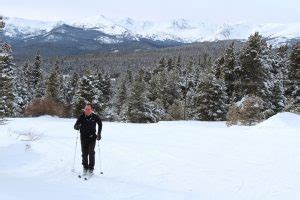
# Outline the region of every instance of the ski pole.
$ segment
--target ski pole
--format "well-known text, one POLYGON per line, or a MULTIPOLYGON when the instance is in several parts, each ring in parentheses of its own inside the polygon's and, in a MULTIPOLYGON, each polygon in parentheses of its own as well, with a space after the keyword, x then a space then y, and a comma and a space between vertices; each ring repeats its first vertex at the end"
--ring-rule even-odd
POLYGON ((77 148, 77 144, 78 140, 79 130, 77 133, 76 140, 75 151, 74 155, 73 164, 72 172, 75 172, 75 163, 77 148))
POLYGON ((99 162, 100 174, 103 174, 101 163, 101 157, 100 152, 100 148, 99 139, 98 142, 98 146, 99 156, 98 154, 99 158, 99 162))

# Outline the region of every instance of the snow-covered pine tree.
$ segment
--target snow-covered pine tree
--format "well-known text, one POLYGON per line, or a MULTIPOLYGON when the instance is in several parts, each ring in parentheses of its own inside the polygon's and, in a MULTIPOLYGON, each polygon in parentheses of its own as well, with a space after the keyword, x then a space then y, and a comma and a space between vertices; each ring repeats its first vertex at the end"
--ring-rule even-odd
POLYGON ((166 63, 165 58, 161 58, 158 65, 154 70, 153 72, 156 74, 156 73, 161 72, 166 69, 166 63))
POLYGON ((201 80, 203 80, 209 76, 209 74, 213 72, 213 74, 217 80, 215 71, 216 67, 212 68, 212 62, 210 57, 206 54, 204 54, 201 60, 200 57, 197 63, 196 63, 194 59, 190 58, 189 64, 187 65, 188 77, 188 84, 187 82, 188 87, 188 91, 186 97, 187 97, 186 104, 186 118, 190 119, 194 119, 195 117, 195 110, 197 109, 198 105, 196 104, 195 97, 197 95, 198 91, 198 87, 201 82, 201 80))
POLYGON ((220 56, 222 57, 217 58, 213 67, 215 68, 214 71, 215 69, 216 78, 219 79, 224 79, 224 75, 223 70, 224 72, 224 66, 225 60, 224 56, 220 56))
POLYGON ((94 75, 94 80, 91 80, 91 82, 94 87, 94 94, 95 94, 93 102, 94 102, 94 108, 95 112, 99 114, 102 117, 100 118, 105 118, 105 112, 104 114, 105 106, 106 106, 104 102, 104 95, 102 91, 103 89, 104 91, 104 83, 103 72, 98 72, 98 73, 94 75))
POLYGON ((175 67, 177 70, 182 71, 182 61, 181 56, 178 56, 175 62, 175 67))
POLYGON ((227 95, 224 81, 220 79, 216 79, 215 72, 211 66, 208 70, 207 76, 200 79, 196 89, 196 92, 193 98, 194 114, 194 118, 198 120, 205 121, 217 121, 225 119, 228 108, 227 102, 229 97, 227 95))
POLYGON ((276 113, 280 112, 285 108, 286 102, 286 97, 284 96, 284 92, 283 79, 276 79, 278 80, 274 80, 274 85, 272 89, 272 97, 273 111, 276 113))
POLYGON ((197 83, 197 79, 198 75, 196 76, 195 68, 200 67, 200 65, 196 65, 193 61, 194 60, 190 59, 188 65, 184 67, 181 71, 181 74, 179 78, 180 95, 183 103, 183 110, 184 108, 183 115, 183 119, 187 119, 192 118, 193 106, 193 96, 194 96, 197 83))
POLYGON ((59 61, 60 60, 56 60, 55 65, 55 69, 57 72, 59 83, 59 102, 64 103, 65 103, 65 94, 66 96, 65 87, 66 89, 65 81, 66 77, 65 79, 62 73, 61 66, 61 65, 59 61))
POLYGON ((288 71, 288 82, 287 89, 286 93, 288 98, 288 103, 287 110, 292 111, 290 112, 300 113, 300 43, 296 43, 298 44, 294 45, 290 56, 290 63, 288 71))
MULTIPOLYGON (((166 109, 169 105, 168 104, 167 87, 168 78, 167 75, 168 74, 166 69, 159 71, 157 75, 158 75, 157 80, 158 81, 155 86, 156 88, 157 87, 157 90, 158 99, 163 103, 163 107, 166 109), (159 86, 158 88, 157 86, 159 86)), ((152 86, 154 85, 152 84, 151 84, 152 86)))
POLYGON ((289 54, 288 52, 289 48, 287 44, 281 46, 276 49, 276 53, 278 57, 279 67, 282 73, 283 78, 284 82, 284 88, 285 86, 285 82, 287 81, 288 77, 287 78, 288 73, 289 59, 289 54))
POLYGON ((13 58, 11 54, 12 53, 10 44, 5 43, 1 45, 0 50, 0 116, 7 117, 14 116, 15 100, 15 89, 14 85, 15 73, 14 75, 15 66, 13 62, 13 58))
POLYGON ((127 87, 125 78, 121 79, 121 80, 117 90, 116 96, 116 100, 115 104, 116 112, 120 119, 120 114, 126 103, 128 97, 127 96, 127 87))
POLYGON ((148 93, 148 97, 152 102, 156 101, 162 103, 163 106, 165 110, 173 103, 174 99, 179 99, 180 97, 180 91, 181 89, 179 84, 180 69, 179 71, 180 65, 180 60, 177 60, 177 61, 176 65, 175 63, 172 59, 168 59, 167 65, 166 63, 165 65, 165 60, 163 57, 159 62, 158 66, 149 74, 149 81, 147 81, 149 90, 148 93))
POLYGON ((129 98, 128 105, 128 111, 127 115, 128 117, 128 121, 136 123, 156 122, 160 119, 159 118, 156 112, 156 108, 151 104, 147 96, 146 84, 144 80, 144 72, 141 68, 137 73, 134 80, 132 90, 129 98))
POLYGON ((30 83, 29 82, 29 74, 30 76, 29 68, 29 64, 27 60, 24 65, 20 68, 18 68, 16 75, 18 78, 15 79, 16 100, 15 116, 22 116, 24 109, 28 103, 32 100, 30 83))
POLYGON ((286 104, 285 89, 285 83, 287 71, 288 63, 288 55, 287 53, 288 47, 286 45, 279 47, 276 51, 272 51, 270 57, 272 62, 271 67, 272 65, 271 74, 272 80, 269 82, 273 82, 272 91, 272 96, 271 101, 273 105, 273 111, 276 113, 280 112, 284 109, 286 104))
POLYGON ((105 109, 109 107, 110 107, 111 93, 112 93, 111 90, 111 80, 110 75, 109 73, 105 73, 104 78, 103 76, 102 84, 103 86, 101 90, 102 91, 105 109))
POLYGON ((180 99, 180 94, 181 90, 180 79, 181 72, 180 65, 180 60, 177 60, 177 63, 171 59, 168 59, 167 65, 166 63, 165 65, 165 60, 163 57, 159 62, 159 64, 152 74, 149 83, 149 97, 151 101, 155 101, 157 99, 161 102, 162 102, 164 109, 167 110, 170 105, 172 105, 175 99, 180 99))
POLYGON ((253 95, 262 98, 264 105, 265 119, 273 114, 272 95, 273 83, 271 71, 273 70, 273 61, 270 57, 270 49, 267 45, 266 42, 258 32, 257 32, 250 36, 246 43, 241 50, 239 57, 240 65, 238 73, 239 80, 239 84, 238 91, 235 91, 237 96, 239 100, 247 95, 253 95))
POLYGON ((167 109, 173 104, 175 100, 179 100, 180 98, 180 91, 181 89, 179 83, 180 85, 179 79, 180 81, 180 73, 177 69, 173 68, 167 73, 167 80, 164 91, 165 93, 164 95, 167 107, 164 109, 167 109))
POLYGON ((144 74, 144 79, 147 84, 149 84, 152 77, 152 73, 150 71, 146 70, 144 74))
POLYGON ((74 97, 76 90, 77 92, 79 77, 78 72, 77 74, 76 72, 72 74, 69 81, 67 83, 67 93, 65 97, 65 100, 67 104, 71 104, 72 101, 74 97))
POLYGON ((171 58, 169 58, 167 62, 167 66, 166 67, 168 71, 170 71, 174 69, 175 65, 175 64, 171 58))
MULTIPOLYGON (((224 57, 224 62, 220 69, 221 71, 221 78, 224 80, 226 88, 226 91, 230 101, 231 99, 232 101, 232 97, 234 90, 235 86, 234 85, 236 81, 236 73, 235 73, 237 66, 237 59, 234 50, 234 42, 230 44, 230 45, 226 50, 224 57)), ((232 103, 230 102, 229 102, 227 103, 232 103)))
POLYGON ((148 85, 149 89, 148 97, 150 101, 154 101, 160 97, 160 93, 158 85, 159 81, 159 73, 153 74, 155 73, 152 73, 151 78, 148 85))
POLYGON ((129 66, 128 67, 125 73, 120 75, 118 79, 117 80, 117 84, 113 86, 116 88, 114 92, 113 91, 113 87, 111 89, 111 95, 114 103, 110 107, 112 118, 123 122, 127 121, 128 115, 127 117, 128 111, 128 106, 129 96, 131 93, 133 81, 133 76, 132 71, 129 66))
POLYGON ((159 120, 164 119, 166 116, 166 110, 164 104, 164 96, 161 92, 161 91, 165 91, 166 86, 164 85, 167 83, 166 78, 164 71, 156 71, 156 73, 155 70, 149 73, 148 74, 148 82, 144 81, 146 82, 147 96, 148 100, 149 98, 149 103, 151 108, 159 120))
POLYGON ((72 108, 74 107, 73 103, 74 103, 75 94, 77 90, 78 86, 79 79, 79 75, 76 73, 74 73, 70 76, 68 76, 68 80, 66 82, 65 91, 64 100, 66 104, 67 112, 67 116, 71 116, 75 117, 77 116, 73 116, 72 108))
MULTIPOLYGON (((2 54, 3 38, 3 30, 5 26, 5 24, 2 16, 0 14, 0 59, 2 59, 2 54)), ((2 89, 0 88, 0 124, 4 123, 3 122, 4 114, 4 106, 5 102, 2 96, 1 95, 3 95, 1 91, 2 89)))
POLYGON ((98 107, 99 105, 99 101, 98 103, 99 96, 98 98, 99 92, 95 87, 95 78, 91 73, 88 69, 80 80, 78 88, 73 101, 74 108, 73 113, 74 116, 77 116, 81 114, 82 112, 82 110, 86 103, 90 103, 94 104, 95 111, 97 112, 98 107))
POLYGON ((35 58, 34 65, 32 65, 30 70, 31 72, 30 80, 30 84, 32 88, 33 93, 32 95, 34 99, 43 97, 45 92, 43 76, 42 67, 42 62, 41 57, 39 52, 38 50, 35 58))
POLYGON ((126 79, 129 84, 132 84, 133 80, 132 69, 131 71, 130 67, 128 67, 127 72, 126 79))
POLYGON ((56 61, 55 65, 52 70, 52 71, 49 76, 46 83, 46 92, 45 96, 50 99, 54 101, 62 103, 61 85, 61 78, 58 61, 56 61))

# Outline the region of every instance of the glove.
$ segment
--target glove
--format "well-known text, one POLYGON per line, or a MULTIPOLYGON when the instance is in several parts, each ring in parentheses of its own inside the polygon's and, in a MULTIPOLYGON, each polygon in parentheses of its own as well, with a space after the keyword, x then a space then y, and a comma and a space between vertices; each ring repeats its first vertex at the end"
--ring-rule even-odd
POLYGON ((97 138, 96 138, 98 141, 101 140, 101 134, 97 134, 97 138))
POLYGON ((81 124, 75 124, 74 127, 75 130, 80 130, 81 124))

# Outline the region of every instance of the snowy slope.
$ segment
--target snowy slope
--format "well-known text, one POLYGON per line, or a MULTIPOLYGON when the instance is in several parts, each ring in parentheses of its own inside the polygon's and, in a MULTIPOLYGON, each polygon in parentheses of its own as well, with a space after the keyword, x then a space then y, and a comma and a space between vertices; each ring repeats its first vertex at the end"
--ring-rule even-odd
POLYGON ((6 35, 10 37, 24 37, 24 38, 37 36, 46 33, 50 31, 57 26, 58 26, 64 23, 62 22, 49 22, 43 21, 31 20, 19 18, 5 18, 6 25, 5 28, 5 35, 6 35))
POLYGON ((93 17, 85 18, 81 19, 83 20, 77 21, 72 21, 68 23, 73 26, 78 27, 97 30, 103 32, 107 34, 114 35, 121 35, 127 32, 128 30, 114 23, 102 15, 93 17))
POLYGON ((120 19, 112 19, 102 15, 98 16, 90 17, 75 21, 46 22, 15 18, 7 18, 7 24, 5 35, 12 37, 24 36, 27 37, 40 35, 48 32, 57 26, 64 24, 84 29, 91 29, 99 31, 109 35, 129 37, 134 40, 139 40, 139 38, 145 38, 158 41, 162 41, 169 40, 187 43, 196 42, 221 40, 230 39, 247 39, 250 35, 257 31, 266 37, 274 38, 273 42, 278 43, 291 39, 300 38, 300 23, 288 23, 284 24, 276 23, 254 24, 244 22, 234 23, 215 24, 198 20, 177 19, 166 21, 147 21, 135 20, 130 18, 120 19))
MULTIPOLYGON (((299 126, 300 116, 289 113, 282 113, 254 127, 226 127, 224 122, 204 122, 192 121, 160 122, 156 124, 131 124, 104 122, 103 131, 103 139, 100 143, 104 175, 99 175, 98 153, 96 156, 96 176, 86 182, 77 178, 71 171, 74 152, 76 132, 72 129, 75 119, 63 119, 46 116, 35 118, 10 119, 6 125, 0 127, 0 199, 11 200, 19 199, 28 200, 42 199, 46 200, 61 199, 71 199, 136 200, 184 200, 214 199, 231 200, 277 200, 296 199, 300 198, 300 143, 299 126), (27 141, 34 137, 36 141, 27 141)), ((76 163, 76 170, 80 171, 80 156, 77 152, 76 163)))

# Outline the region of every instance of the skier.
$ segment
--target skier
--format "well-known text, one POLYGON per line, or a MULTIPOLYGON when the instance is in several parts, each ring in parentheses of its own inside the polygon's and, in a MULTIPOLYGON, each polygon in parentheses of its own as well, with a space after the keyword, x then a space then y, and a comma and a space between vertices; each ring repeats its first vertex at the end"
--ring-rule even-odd
POLYGON ((84 111, 78 118, 74 126, 75 131, 76 130, 80 130, 81 147, 82 153, 82 155, 83 175, 93 175, 93 173, 95 162, 95 150, 96 139, 101 141, 102 122, 99 116, 93 112, 93 105, 89 103, 85 105, 84 111), (96 132, 96 124, 98 124, 98 131, 96 135, 96 132))

